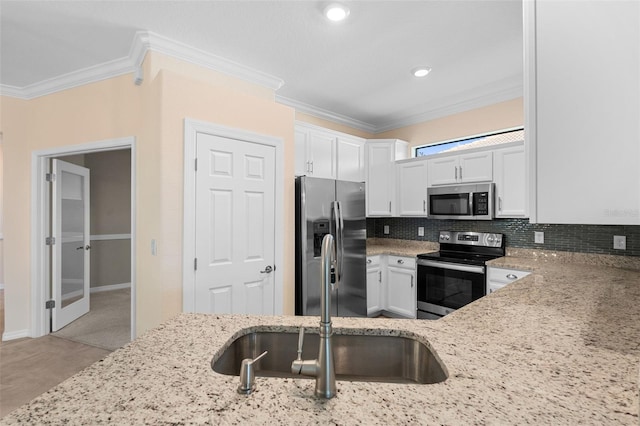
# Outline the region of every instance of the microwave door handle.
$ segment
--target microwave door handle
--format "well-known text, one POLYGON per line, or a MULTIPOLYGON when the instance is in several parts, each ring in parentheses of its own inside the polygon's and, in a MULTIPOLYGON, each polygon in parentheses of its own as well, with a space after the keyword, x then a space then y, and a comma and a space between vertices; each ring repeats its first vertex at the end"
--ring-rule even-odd
POLYGON ((474 200, 474 194, 475 193, 471 192, 469 194, 469 199, 468 203, 469 207, 469 216, 475 216, 473 198, 474 200))
POLYGON ((478 266, 458 264, 445 262, 434 261, 419 259, 418 262, 418 266, 428 266, 435 267, 443 269, 482 274, 485 272, 483 266, 478 266))

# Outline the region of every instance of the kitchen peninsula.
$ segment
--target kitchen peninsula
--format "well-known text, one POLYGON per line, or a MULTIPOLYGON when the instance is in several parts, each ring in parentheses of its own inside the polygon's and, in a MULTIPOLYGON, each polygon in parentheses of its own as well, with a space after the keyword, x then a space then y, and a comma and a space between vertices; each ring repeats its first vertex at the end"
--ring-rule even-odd
POLYGON ((437 321, 418 320, 333 318, 335 333, 405 335, 428 342, 447 368, 448 380, 438 384, 421 385, 338 381, 336 398, 322 402, 313 396, 314 380, 305 379, 256 378, 257 391, 247 397, 236 393, 239 377, 215 374, 209 363, 234 338, 253 330, 296 331, 299 326, 317 327, 317 317, 269 317, 181 314, 81 372, 0 420, 1 424, 268 424, 528 424, 639 424, 640 310, 640 260, 636 257, 579 255, 515 250, 506 257, 490 262, 494 266, 531 270, 532 274, 437 321))

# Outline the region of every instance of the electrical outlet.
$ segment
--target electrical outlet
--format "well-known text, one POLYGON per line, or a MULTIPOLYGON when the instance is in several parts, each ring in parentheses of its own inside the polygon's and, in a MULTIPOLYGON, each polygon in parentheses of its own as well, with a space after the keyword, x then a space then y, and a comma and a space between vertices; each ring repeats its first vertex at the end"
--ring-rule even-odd
POLYGON ((539 231, 535 231, 534 234, 534 242, 537 244, 544 244, 544 232, 539 231))
POLYGON ((426 235, 424 233, 424 227, 418 227, 418 236, 424 237, 422 236, 426 235))
POLYGON ((626 236, 614 236, 613 239, 613 248, 617 250, 626 250, 626 236))
POLYGON ((386 235, 388 235, 390 231, 389 229, 389 225, 384 225, 383 232, 386 235))

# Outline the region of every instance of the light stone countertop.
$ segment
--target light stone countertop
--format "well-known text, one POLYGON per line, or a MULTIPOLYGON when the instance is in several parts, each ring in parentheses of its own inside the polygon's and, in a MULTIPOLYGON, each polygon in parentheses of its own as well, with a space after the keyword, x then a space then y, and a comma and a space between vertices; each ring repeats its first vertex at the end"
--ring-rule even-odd
POLYGON ((368 238, 367 243, 366 252, 368 256, 383 254, 386 254, 400 256, 415 257, 419 254, 437 251, 439 250, 439 244, 434 242, 410 240, 378 238, 368 238))
POLYGON ((449 378, 440 384, 417 385, 337 381, 338 395, 327 402, 313 398, 314 380, 305 379, 256 378, 257 391, 247 397, 236 394, 238 377, 215 374, 209 365, 231 339, 254 330, 297 331, 297 326, 317 327, 319 317, 259 317, 224 315, 182 314, 147 333, 0 420, 1 424, 250 424, 451 424, 553 424, 635 425, 639 424, 640 308, 640 271, 592 264, 551 261, 545 257, 508 257, 494 261, 491 265, 531 270, 532 274, 437 321, 392 319, 334 318, 335 333, 410 335, 431 345, 448 370, 449 378))

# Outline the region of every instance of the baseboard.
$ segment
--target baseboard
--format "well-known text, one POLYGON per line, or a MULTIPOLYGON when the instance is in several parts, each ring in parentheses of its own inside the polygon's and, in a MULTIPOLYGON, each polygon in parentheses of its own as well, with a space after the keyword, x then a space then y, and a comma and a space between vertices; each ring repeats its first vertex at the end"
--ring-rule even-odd
POLYGON ((2 341, 6 341, 18 339, 23 338, 30 337, 29 330, 27 329, 23 329, 25 330, 21 330, 10 332, 4 332, 2 336, 2 341))
POLYGON ((90 290, 91 293, 95 293, 109 291, 131 288, 131 283, 122 283, 120 284, 116 284, 101 286, 96 287, 92 287, 90 290))

